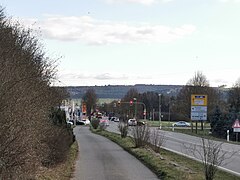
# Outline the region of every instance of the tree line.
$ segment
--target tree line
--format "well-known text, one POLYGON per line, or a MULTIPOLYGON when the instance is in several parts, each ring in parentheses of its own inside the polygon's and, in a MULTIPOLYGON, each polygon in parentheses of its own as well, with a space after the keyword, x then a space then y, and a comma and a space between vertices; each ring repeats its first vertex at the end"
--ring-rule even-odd
POLYGON ((131 88, 120 101, 116 100, 110 103, 106 103, 97 106, 97 98, 94 89, 90 88, 84 96, 83 99, 88 100, 87 96, 94 97, 94 100, 91 100, 90 106, 104 112, 107 112, 108 115, 114 115, 119 117, 125 120, 129 118, 133 118, 136 110, 135 102, 142 102, 137 104, 137 117, 140 119, 144 119, 144 109, 146 106, 146 119, 152 119, 159 120, 159 106, 161 106, 161 114, 163 115, 162 120, 170 120, 168 121, 180 120, 191 121, 191 94, 202 94, 207 95, 208 99, 207 109, 208 121, 210 123, 212 132, 214 136, 221 137, 226 137, 227 130, 230 130, 231 137, 230 138, 234 139, 234 133, 232 133, 232 125, 237 118, 239 118, 240 106, 240 80, 236 82, 233 86, 226 91, 225 86, 219 87, 211 87, 207 78, 201 71, 197 71, 191 79, 184 85, 176 96, 170 96, 166 94, 161 94, 154 92, 149 92, 139 93, 135 88, 131 88), (226 97, 222 94, 224 90, 228 93, 226 97), (131 105, 130 101, 133 101, 133 105, 131 105))

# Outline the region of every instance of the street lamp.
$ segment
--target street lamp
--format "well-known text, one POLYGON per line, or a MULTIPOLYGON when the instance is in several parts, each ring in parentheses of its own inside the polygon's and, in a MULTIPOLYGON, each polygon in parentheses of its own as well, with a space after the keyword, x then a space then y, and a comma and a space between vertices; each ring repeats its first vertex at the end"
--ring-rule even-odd
POLYGON ((159 129, 161 129, 161 94, 157 94, 159 95, 159 129))
POLYGON ((137 121, 137 98, 133 98, 133 99, 135 102, 135 118, 137 121))

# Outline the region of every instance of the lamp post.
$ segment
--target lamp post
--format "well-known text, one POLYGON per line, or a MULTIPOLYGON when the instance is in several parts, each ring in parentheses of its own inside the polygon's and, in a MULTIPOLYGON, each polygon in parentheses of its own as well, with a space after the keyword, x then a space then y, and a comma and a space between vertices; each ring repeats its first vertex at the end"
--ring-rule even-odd
POLYGON ((169 99, 169 108, 168 121, 168 125, 170 128, 170 124, 171 114, 170 110, 171 106, 171 99, 169 99))
POLYGON ((135 102, 135 118, 137 121, 137 98, 133 98, 133 99, 135 102))
POLYGON ((161 94, 157 94, 159 95, 159 129, 161 129, 161 94))

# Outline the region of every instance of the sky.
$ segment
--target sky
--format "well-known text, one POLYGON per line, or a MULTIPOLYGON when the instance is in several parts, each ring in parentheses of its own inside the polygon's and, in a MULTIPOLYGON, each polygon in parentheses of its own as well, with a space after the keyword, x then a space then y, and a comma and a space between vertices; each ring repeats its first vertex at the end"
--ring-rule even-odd
POLYGON ((20 23, 37 31, 40 40, 48 57, 55 59, 59 58, 57 80, 53 85, 68 86, 90 86, 147 84, 166 85, 185 85, 194 75, 198 71, 205 75, 211 86, 215 87, 225 85, 232 87, 240 77, 240 0, 68 0, 1 0, 0 5, 4 8, 5 14, 13 19, 17 19, 20 23))

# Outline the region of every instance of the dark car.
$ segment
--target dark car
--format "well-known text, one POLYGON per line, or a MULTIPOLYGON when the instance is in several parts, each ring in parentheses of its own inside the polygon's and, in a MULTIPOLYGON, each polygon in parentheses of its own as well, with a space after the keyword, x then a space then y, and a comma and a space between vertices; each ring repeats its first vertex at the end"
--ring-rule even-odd
POLYGON ((137 121, 137 125, 140 126, 146 125, 146 123, 142 121, 137 121))

